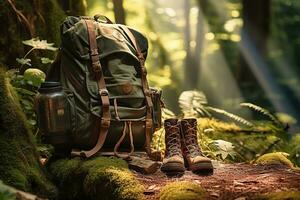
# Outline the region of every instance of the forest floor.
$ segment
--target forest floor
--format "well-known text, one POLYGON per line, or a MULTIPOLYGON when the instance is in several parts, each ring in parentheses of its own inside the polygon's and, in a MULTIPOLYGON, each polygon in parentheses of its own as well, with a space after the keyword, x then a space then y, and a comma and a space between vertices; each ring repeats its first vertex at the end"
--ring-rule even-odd
POLYGON ((194 174, 187 170, 182 177, 168 177, 159 170, 155 173, 150 175, 145 175, 135 172, 134 173, 137 178, 146 188, 145 194, 146 198, 150 200, 158 198, 158 194, 161 188, 168 183, 176 181, 185 181, 197 183, 203 187, 207 192, 209 196, 208 199, 236 199, 240 200, 249 199, 256 199, 257 196, 261 194, 274 192, 295 190, 296 191, 300 191, 300 169, 292 169, 282 166, 253 165, 240 163, 238 164, 220 164, 216 163, 214 166, 214 174, 203 176, 194 174))

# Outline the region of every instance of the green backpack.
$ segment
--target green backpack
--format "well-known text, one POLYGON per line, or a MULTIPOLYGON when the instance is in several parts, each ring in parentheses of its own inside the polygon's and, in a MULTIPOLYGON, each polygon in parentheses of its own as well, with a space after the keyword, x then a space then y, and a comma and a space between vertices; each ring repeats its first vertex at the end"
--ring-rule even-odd
MULTIPOLYGON (((89 157, 102 150, 114 151, 115 155, 122 157, 118 150, 129 151, 129 155, 135 150, 145 149, 149 156, 153 158, 150 146, 152 135, 161 125, 161 91, 150 88, 147 81, 147 72, 145 67, 148 45, 147 39, 139 32, 124 25, 112 24, 110 20, 101 20, 97 17, 93 18, 85 17, 68 17, 61 26, 61 36, 62 42, 60 51, 55 61, 47 73, 46 81, 60 83, 66 96, 65 109, 69 109, 70 116, 64 118, 63 123, 70 123, 70 130, 64 133, 67 137, 60 137, 56 134, 45 131, 45 141, 57 147, 70 149, 73 156, 89 157)), ((53 108, 45 106, 38 108, 40 113, 47 112, 53 108)), ((56 108, 56 113, 65 113, 56 108)), ((42 119, 38 119, 39 124, 43 123, 42 119)), ((60 123, 58 117, 55 122, 60 123)))

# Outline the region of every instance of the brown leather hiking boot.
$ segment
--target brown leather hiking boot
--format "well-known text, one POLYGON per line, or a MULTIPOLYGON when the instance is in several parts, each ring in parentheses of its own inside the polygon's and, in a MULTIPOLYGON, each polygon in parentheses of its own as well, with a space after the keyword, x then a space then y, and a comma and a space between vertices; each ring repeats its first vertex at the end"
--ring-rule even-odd
POLYGON ((211 160, 205 157, 204 156, 201 151, 198 144, 197 137, 197 120, 195 119, 184 119, 179 123, 181 123, 182 141, 182 150, 188 169, 195 173, 212 173, 213 171, 213 166, 211 160))
POLYGON ((162 171, 169 174, 182 173, 185 171, 184 160, 182 155, 181 146, 181 141, 180 124, 179 124, 177 119, 168 119, 164 121, 165 133, 165 142, 166 146, 165 159, 164 157, 163 163, 161 167, 161 171, 162 171))

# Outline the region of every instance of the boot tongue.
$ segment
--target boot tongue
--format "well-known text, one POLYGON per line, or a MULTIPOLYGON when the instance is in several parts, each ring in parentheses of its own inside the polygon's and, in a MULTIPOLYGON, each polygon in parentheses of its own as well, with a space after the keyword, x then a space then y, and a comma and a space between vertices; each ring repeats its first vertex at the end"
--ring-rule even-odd
POLYGON ((178 121, 178 119, 167 119, 166 118, 165 123, 170 123, 172 125, 176 125, 178 121))
POLYGON ((182 123, 184 131, 184 136, 186 144, 186 147, 191 155, 193 157, 197 155, 201 154, 197 139, 197 120, 194 118, 188 118, 190 119, 186 119, 182 120, 182 123))
POLYGON ((189 119, 185 119, 181 121, 185 121, 191 125, 195 125, 194 124, 197 120, 194 118, 187 118, 189 119))

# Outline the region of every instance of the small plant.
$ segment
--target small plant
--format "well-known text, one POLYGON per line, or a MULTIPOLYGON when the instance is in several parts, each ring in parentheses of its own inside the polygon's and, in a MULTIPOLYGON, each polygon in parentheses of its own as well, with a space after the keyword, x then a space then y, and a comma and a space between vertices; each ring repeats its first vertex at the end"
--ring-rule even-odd
MULTIPOLYGON (((45 50, 56 51, 59 49, 55 47, 52 46, 55 44, 51 43, 47 43, 47 41, 45 40, 39 40, 39 38, 32 38, 32 39, 21 42, 25 45, 33 47, 27 52, 23 58, 16 58, 16 60, 20 65, 21 63, 20 70, 21 72, 23 68, 23 66, 27 66, 26 65, 31 67, 31 59, 27 58, 34 50, 45 50)), ((54 61, 48 58, 42 57, 41 60, 42 64, 48 64, 53 62, 54 61)))
POLYGON ((242 107, 246 107, 251 109, 266 116, 278 127, 284 128, 284 126, 277 118, 277 117, 272 114, 271 113, 271 112, 266 109, 263 108, 254 104, 250 103, 242 103, 240 104, 242 107))
POLYGON ((219 156, 222 160, 224 160, 229 157, 231 157, 231 159, 234 159, 236 154, 236 153, 234 149, 234 145, 230 142, 222 140, 213 140, 209 145, 213 151, 212 152, 216 158, 217 157, 219 156))
MULTIPOLYGON (((23 41, 23 44, 32 47, 25 55, 23 58, 17 58, 16 60, 20 65, 20 67, 16 69, 12 69, 7 71, 7 75, 10 80, 10 82, 14 88, 18 95, 19 99, 18 99, 24 112, 26 115, 28 124, 31 128, 31 130, 37 134, 38 130, 36 124, 37 124, 34 109, 34 98, 37 92, 37 90, 44 81, 46 76, 44 72, 39 69, 35 68, 31 68, 31 60, 27 57, 35 50, 46 50, 55 51, 59 48, 53 47, 54 43, 49 43, 45 40, 39 40, 39 38, 33 38, 29 40, 23 41), (30 67, 25 70, 23 74, 20 73, 24 71, 24 66, 30 67)), ((54 61, 48 58, 42 57, 40 62, 43 64, 48 64, 54 61)))

